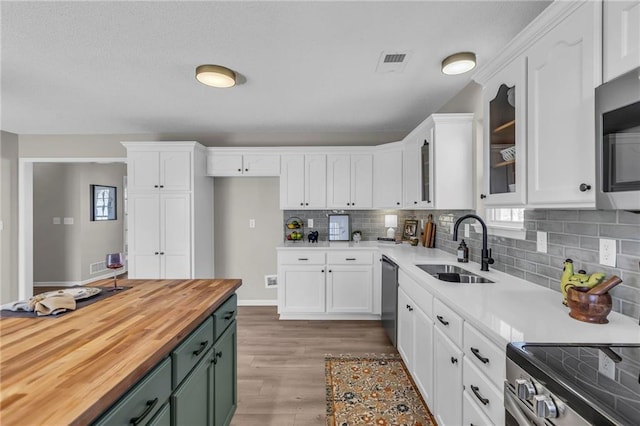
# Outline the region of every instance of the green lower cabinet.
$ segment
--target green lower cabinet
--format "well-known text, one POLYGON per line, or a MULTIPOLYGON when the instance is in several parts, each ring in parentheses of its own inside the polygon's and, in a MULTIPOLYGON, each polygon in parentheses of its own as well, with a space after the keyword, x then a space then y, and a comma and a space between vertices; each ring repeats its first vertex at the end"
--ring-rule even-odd
POLYGON ((147 425, 148 426, 171 426, 171 415, 170 404, 171 403, 167 402, 147 425))
POLYGON ((237 355, 236 351, 237 345, 236 321, 233 321, 226 330, 214 344, 214 372, 211 383, 213 390, 213 426, 228 426, 236 410, 237 404, 237 355))
POLYGON ((213 371, 212 357, 213 351, 209 350, 207 353, 171 396, 171 416, 172 420, 171 424, 175 426, 205 426, 209 425, 210 414, 209 391, 210 377, 213 371))

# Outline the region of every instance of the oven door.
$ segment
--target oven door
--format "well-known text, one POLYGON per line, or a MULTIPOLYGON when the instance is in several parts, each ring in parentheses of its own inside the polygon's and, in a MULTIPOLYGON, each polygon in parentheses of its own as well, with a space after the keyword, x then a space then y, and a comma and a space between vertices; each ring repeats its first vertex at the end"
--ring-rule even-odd
POLYGON ((505 426, 548 426, 553 424, 542 418, 536 416, 531 407, 528 406, 518 398, 508 381, 504 381, 504 386, 505 426))

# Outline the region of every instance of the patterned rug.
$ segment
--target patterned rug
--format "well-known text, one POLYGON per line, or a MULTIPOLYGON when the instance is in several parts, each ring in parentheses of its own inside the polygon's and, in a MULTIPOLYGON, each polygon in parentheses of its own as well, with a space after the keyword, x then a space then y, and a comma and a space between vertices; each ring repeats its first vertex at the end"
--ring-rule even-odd
POLYGON ((373 425, 378 426, 435 426, 436 423, 405 367, 399 355, 372 354, 358 357, 350 356, 325 356, 326 397, 327 401, 327 426, 373 425))

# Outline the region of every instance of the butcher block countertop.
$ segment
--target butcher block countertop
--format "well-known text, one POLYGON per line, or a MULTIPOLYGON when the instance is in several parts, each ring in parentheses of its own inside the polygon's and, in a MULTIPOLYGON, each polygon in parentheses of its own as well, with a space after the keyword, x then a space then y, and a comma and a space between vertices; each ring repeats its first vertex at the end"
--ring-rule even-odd
MULTIPOLYGON (((240 279, 146 280, 118 280, 119 285, 132 288, 57 318, 0 318, 0 422, 3 426, 33 424, 61 425, 90 423, 122 396, 125 392, 171 352, 182 340, 221 305, 242 284, 240 279)), ((94 285, 109 285, 110 282, 101 281, 94 285)))

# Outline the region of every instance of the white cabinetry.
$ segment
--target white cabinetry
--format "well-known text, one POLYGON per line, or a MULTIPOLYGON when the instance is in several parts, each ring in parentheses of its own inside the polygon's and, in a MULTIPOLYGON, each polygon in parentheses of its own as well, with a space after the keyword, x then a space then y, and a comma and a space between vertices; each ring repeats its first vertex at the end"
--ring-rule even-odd
POLYGON ((526 62, 524 57, 519 57, 499 71, 484 85, 483 92, 484 126, 484 183, 481 196, 485 198, 484 204, 488 206, 497 205, 525 205, 526 199, 526 62))
POLYGON ((265 153, 255 153, 237 152, 213 148, 209 148, 207 160, 207 174, 210 176, 280 176, 280 155, 265 153))
POLYGON ((603 63, 603 78, 605 82, 617 77, 640 66, 640 1, 636 0, 629 1, 609 0, 604 0, 603 7, 603 50, 604 54, 603 63))
POLYGON ((438 209, 473 209, 473 199, 472 126, 473 114, 435 114, 430 116, 407 136, 404 141, 403 182, 404 197, 403 205, 406 209, 420 207, 438 209))
POLYGON ((462 424, 462 397, 463 393, 462 372, 463 352, 437 327, 435 327, 434 340, 434 353, 435 362, 434 366, 435 376, 435 403, 433 407, 434 414, 439 425, 448 426, 454 426, 462 424))
POLYGON ((205 148, 194 142, 122 142, 127 149, 128 189, 128 269, 130 278, 139 279, 212 277, 213 271, 213 189, 211 180, 206 175, 206 157, 205 148))
POLYGON ((380 295, 379 280, 374 279, 373 250, 305 250, 278 250, 278 311, 281 319, 372 319, 379 318, 380 310, 380 295))
POLYGON ((322 209, 326 207, 326 155, 322 154, 310 154, 308 155, 282 155, 281 160, 280 191, 280 206, 282 210, 293 209, 322 209))
POLYGON ((373 161, 373 207, 384 209, 396 209, 402 207, 403 175, 403 162, 402 148, 401 144, 396 142, 392 144, 393 148, 382 148, 378 147, 374 154, 373 161))
POLYGON ((528 51, 528 113, 527 128, 528 204, 533 207, 559 207, 587 208, 595 206, 595 191, 589 187, 594 188, 595 178, 595 140, 594 119, 595 113, 594 88, 600 84, 601 77, 600 62, 601 55, 600 30, 601 4, 597 2, 584 2, 572 13, 538 40, 528 51))
POLYGON ((328 154, 327 159, 327 208, 353 209, 354 208, 371 208, 373 195, 373 156, 370 154, 328 154))

